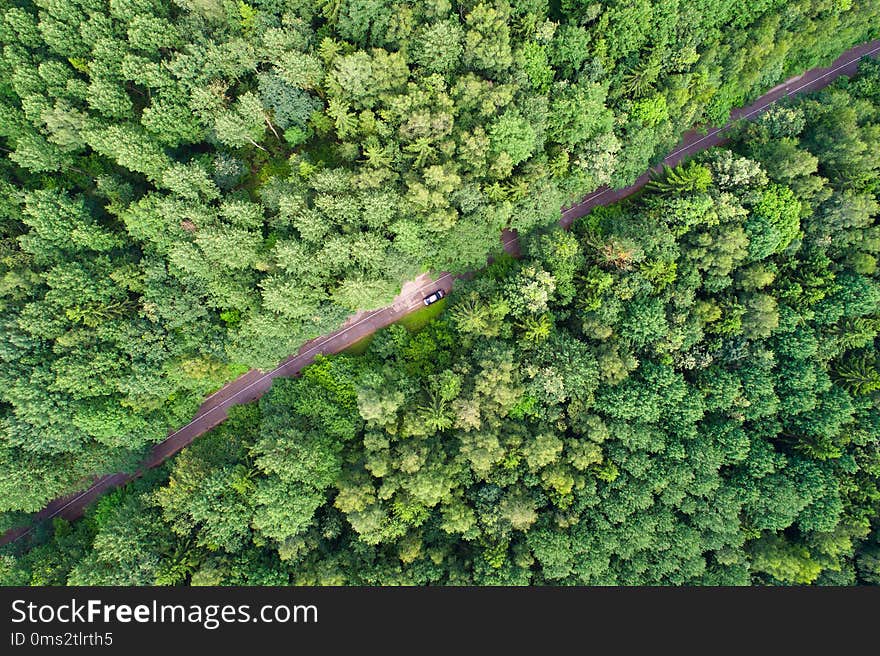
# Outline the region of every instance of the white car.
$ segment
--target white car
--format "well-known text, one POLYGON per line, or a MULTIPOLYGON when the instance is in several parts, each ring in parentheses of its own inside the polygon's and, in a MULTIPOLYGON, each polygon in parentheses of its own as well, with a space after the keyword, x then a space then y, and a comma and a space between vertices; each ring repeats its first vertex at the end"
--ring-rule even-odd
POLYGON ((439 289, 434 292, 428 296, 424 297, 423 301, 426 306, 428 306, 442 299, 446 295, 442 289, 439 289))

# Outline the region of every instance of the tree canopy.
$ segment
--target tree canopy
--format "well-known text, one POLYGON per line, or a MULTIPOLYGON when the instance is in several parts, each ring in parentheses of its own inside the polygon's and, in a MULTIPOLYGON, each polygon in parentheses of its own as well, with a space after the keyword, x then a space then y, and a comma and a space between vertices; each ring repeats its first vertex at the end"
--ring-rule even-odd
MULTIPOLYGON (((278 380, 260 402, 235 409, 227 422, 145 479, 101 500, 79 524, 60 523, 30 551, 5 554, 1 580, 14 583, 359 584, 700 584, 704 585, 877 583, 880 572, 880 462, 876 446, 880 429, 878 211, 880 132, 880 64, 869 63, 858 78, 777 108, 734 132, 729 149, 712 149, 681 168, 663 173, 645 193, 594 211, 566 232, 555 228, 524 235, 524 257, 501 256, 471 280, 459 283, 443 314, 416 331, 397 324, 376 334, 364 353, 321 358, 295 378, 278 380), (827 136, 846 130, 845 143, 827 136), (785 167, 782 160, 810 165, 785 167)), ((48 298, 67 293, 84 308, 97 301, 105 313, 116 296, 81 271, 86 266, 116 271, 99 248, 88 263, 53 264, 48 298)), ((71 379, 99 390, 118 362, 95 361, 88 372, 60 356, 47 391, 71 379)), ((59 206, 70 225, 87 225, 80 205, 45 192, 31 197, 29 207, 59 206)), ((481 34, 500 25, 499 14, 484 8, 472 21, 481 34)), ((75 420, 86 427, 111 414, 95 401, 75 420)), ((34 235, 60 249, 81 246, 55 239, 49 226, 34 235)), ((474 36, 474 69, 502 59, 480 57, 483 40, 474 36)), ((24 431, 16 434, 22 453, 37 453, 24 431)), ((54 335, 60 320, 50 314, 42 330, 54 335)), ((42 344, 21 332, 22 343, 42 344)))

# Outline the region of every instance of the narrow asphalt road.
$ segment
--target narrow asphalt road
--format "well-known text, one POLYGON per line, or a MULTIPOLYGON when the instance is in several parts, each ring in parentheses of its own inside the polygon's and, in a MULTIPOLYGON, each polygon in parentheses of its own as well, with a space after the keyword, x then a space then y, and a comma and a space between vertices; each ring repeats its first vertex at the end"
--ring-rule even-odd
MULTIPOLYGON (((422 298, 436 289, 451 290, 454 278, 448 273, 443 273, 434 281, 427 273, 405 284, 392 305, 378 310, 354 314, 339 330, 306 343, 299 351, 268 372, 252 370, 229 383, 207 398, 189 423, 171 433, 165 440, 154 446, 141 467, 141 471, 157 466, 227 418, 229 407, 258 399, 270 388, 274 377, 295 375, 314 360, 317 355, 338 353, 359 340, 394 322, 422 306, 422 298)), ((736 121, 753 117, 780 99, 817 90, 826 86, 841 75, 851 76, 855 73, 862 58, 880 53, 880 39, 854 47, 845 52, 827 68, 812 69, 771 89, 749 106, 732 110, 728 124, 703 131, 691 130, 684 134, 681 142, 660 164, 641 175, 632 185, 619 189, 601 187, 574 205, 563 209, 560 224, 567 229, 575 219, 585 216, 596 206, 612 204, 633 194, 644 186, 664 166, 676 166, 684 159, 709 148, 724 143, 723 133, 736 121)), ((87 506, 107 491, 133 480, 138 474, 115 473, 98 477, 83 491, 54 500, 34 515, 31 525, 10 530, 0 537, 0 546, 20 540, 43 521, 57 517, 72 520, 82 516, 87 506)), ((505 229, 501 236, 503 250, 516 256, 521 254, 516 231, 505 229)))
POLYGON ((754 117, 767 109, 778 100, 814 91, 823 88, 840 76, 851 76, 856 73, 859 61, 867 56, 874 56, 880 53, 880 38, 855 47, 845 52, 828 67, 812 69, 803 74, 794 77, 768 91, 748 106, 735 109, 731 112, 729 121, 723 126, 710 128, 704 131, 693 129, 684 134, 678 146, 665 157, 662 163, 641 175, 632 185, 619 189, 612 189, 606 186, 599 188, 574 205, 563 210, 560 224, 567 228, 575 219, 585 216, 596 206, 612 204, 631 195, 643 187, 664 166, 675 167, 685 159, 711 147, 723 144, 725 140, 723 134, 737 121, 754 117))
MULTIPOLYGON (((271 386, 274 378, 293 376, 315 360, 317 355, 338 353, 363 338, 391 324, 423 306, 423 298, 438 288, 447 293, 452 289, 453 279, 449 273, 442 273, 436 280, 426 273, 404 284, 400 293, 391 305, 378 310, 358 313, 349 318, 339 330, 305 343, 298 352, 267 372, 252 370, 235 379, 207 398, 189 423, 169 434, 167 438, 153 447, 141 466, 141 471, 157 466, 199 437, 227 419, 229 407, 253 401, 261 397, 271 386)), ((34 515, 31 525, 10 530, 0 537, 0 546, 22 538, 43 521, 57 517, 73 520, 82 516, 87 506, 107 491, 131 481, 140 474, 115 473, 96 477, 87 488, 77 493, 56 499, 34 515)))

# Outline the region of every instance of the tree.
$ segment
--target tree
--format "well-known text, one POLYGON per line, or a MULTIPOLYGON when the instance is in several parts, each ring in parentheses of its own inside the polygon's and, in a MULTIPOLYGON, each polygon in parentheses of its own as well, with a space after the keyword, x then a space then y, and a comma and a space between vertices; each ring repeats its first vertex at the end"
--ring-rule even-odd
POLYGON ((448 73, 458 68, 463 51, 463 30, 457 22, 449 21, 443 21, 425 25, 422 29, 419 37, 414 40, 415 50, 413 57, 415 63, 432 73, 448 73))
POLYGON ((577 84, 556 89, 550 104, 550 113, 548 119, 548 134, 550 138, 570 148, 580 143, 585 142, 600 133, 610 131, 613 115, 605 106, 606 89, 595 83, 579 83, 577 84))
POLYGON ((513 316, 524 316, 530 314, 539 314, 545 312, 548 308, 548 303, 555 288, 555 281, 552 275, 542 269, 530 265, 522 269, 516 278, 510 282, 506 297, 509 303, 510 311, 513 316))
POLYGON ((806 584, 814 582, 821 571, 821 566, 810 558, 810 553, 806 548, 788 545, 784 539, 775 536, 771 536, 756 543, 752 550, 752 566, 756 571, 765 573, 782 582, 793 584, 806 584))
POLYGON ((749 257, 755 261, 783 251, 800 232, 800 205, 790 189, 772 184, 762 195, 750 212, 750 216, 744 225, 749 238, 749 257))
POLYGON ((465 17, 466 28, 463 55, 462 56, 464 65, 471 70, 501 73, 512 63, 508 22, 510 7, 506 0, 492 5, 484 3, 477 4, 465 17))
POLYGON ((251 92, 247 92, 238 98, 232 108, 223 111, 217 115, 213 126, 218 140, 224 144, 233 147, 240 147, 248 144, 261 149, 265 149, 258 143, 263 139, 268 122, 268 118, 257 96, 251 92))
POLYGON ((507 111, 489 126, 488 132, 490 139, 492 152, 498 157, 503 154, 509 156, 510 165, 515 166, 529 157, 532 153, 536 145, 537 136, 531 125, 521 116, 516 112, 507 111))
POLYGON ((676 168, 664 167, 664 178, 652 180, 649 184, 651 189, 668 194, 678 194, 688 192, 704 192, 710 186, 712 179, 711 171, 703 165, 692 161, 685 165, 680 165, 676 168))
POLYGON ((877 367, 876 358, 866 352, 859 355, 855 355, 840 363, 835 370, 836 379, 837 383, 849 391, 858 394, 867 394, 880 389, 880 372, 877 367))

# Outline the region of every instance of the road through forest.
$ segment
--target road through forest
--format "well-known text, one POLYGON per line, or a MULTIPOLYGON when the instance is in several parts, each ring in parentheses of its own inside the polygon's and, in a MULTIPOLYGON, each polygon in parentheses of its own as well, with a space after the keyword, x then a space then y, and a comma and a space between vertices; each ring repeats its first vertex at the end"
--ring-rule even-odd
MULTIPOLYGON (((295 375, 314 360, 317 355, 338 353, 358 341, 423 306, 422 297, 436 289, 451 290, 454 277, 443 272, 436 280, 426 273, 403 285, 401 292, 390 306, 372 311, 359 312, 348 319, 339 330, 305 343, 299 351, 269 371, 252 370, 232 381, 205 399, 192 420, 152 448, 140 471, 155 467, 225 420, 230 407, 258 399, 270 388, 274 377, 295 375)), ((618 189, 601 187, 570 207, 563 209, 560 224, 567 228, 576 219, 587 215, 594 207, 615 203, 637 192, 664 166, 675 166, 685 159, 725 141, 723 134, 733 122, 754 117, 780 99, 821 89, 841 75, 851 76, 856 72, 860 59, 880 53, 880 38, 847 50, 828 67, 812 69, 771 89, 750 105, 733 110, 727 124, 703 131, 691 130, 685 133, 680 143, 660 164, 641 175, 632 185, 618 189)), ((140 474, 116 473, 98 477, 83 491, 54 500, 33 516, 29 526, 13 529, 0 536, 0 546, 22 538, 43 522, 56 517, 72 520, 81 517, 87 506, 104 493, 134 479, 140 474)), ((504 230, 501 237, 504 250, 514 255, 520 255, 516 231, 504 230)))

